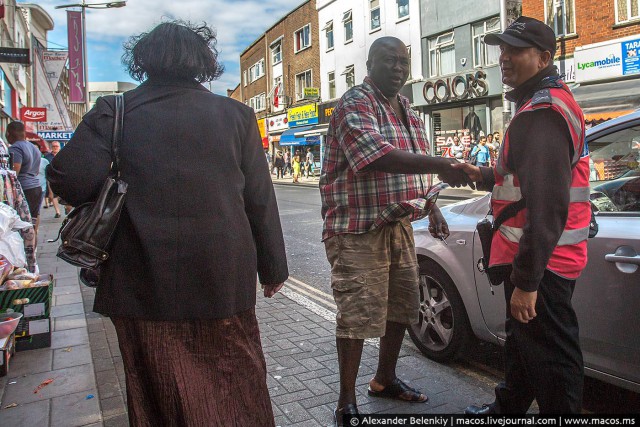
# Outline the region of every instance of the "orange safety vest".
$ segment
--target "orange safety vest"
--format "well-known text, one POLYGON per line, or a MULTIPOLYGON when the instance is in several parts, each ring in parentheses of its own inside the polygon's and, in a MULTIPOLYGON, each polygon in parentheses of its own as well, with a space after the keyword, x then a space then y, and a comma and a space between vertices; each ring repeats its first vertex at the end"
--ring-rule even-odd
MULTIPOLYGON (((568 126, 574 147, 574 155, 572 161, 572 177, 568 218, 563 232, 550 258, 546 268, 562 277, 575 280, 587 264, 587 242, 591 215, 589 177, 589 152, 585 140, 585 127, 583 113, 564 83, 559 82, 563 88, 551 87, 536 92, 532 98, 516 112, 516 116, 543 108, 551 108, 561 114, 568 126)), ((504 208, 522 198, 517 171, 509 171, 508 164, 510 142, 509 129, 507 129, 496 166, 494 170, 495 184, 492 194, 491 204, 494 218, 497 218, 504 208)), ((527 217, 526 207, 515 216, 505 221, 493 235, 490 266, 511 265, 519 249, 519 243, 527 217)))

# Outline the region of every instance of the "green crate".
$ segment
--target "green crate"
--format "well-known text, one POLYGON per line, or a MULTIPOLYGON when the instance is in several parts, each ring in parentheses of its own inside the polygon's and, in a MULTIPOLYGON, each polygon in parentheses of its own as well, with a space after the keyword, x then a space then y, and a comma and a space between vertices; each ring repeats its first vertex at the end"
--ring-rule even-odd
POLYGON ((12 309, 25 315, 25 317, 48 317, 50 314, 54 281, 52 281, 48 287, 46 286, 12 290, 0 291, 0 312, 8 309, 12 309), (23 303, 24 299, 28 299, 28 303, 23 303))

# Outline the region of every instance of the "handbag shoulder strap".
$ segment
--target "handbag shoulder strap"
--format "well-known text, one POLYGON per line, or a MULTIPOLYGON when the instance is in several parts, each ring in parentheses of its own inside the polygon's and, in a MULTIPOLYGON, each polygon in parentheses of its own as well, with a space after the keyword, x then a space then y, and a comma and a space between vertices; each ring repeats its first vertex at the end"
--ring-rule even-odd
POLYGON ((119 148, 122 141, 123 135, 124 107, 124 98, 123 94, 117 94, 115 97, 115 103, 114 120, 112 142, 112 156, 113 160, 112 171, 113 175, 119 176, 119 164, 120 160, 119 153, 119 148))
POLYGON ((497 218, 495 218, 492 229, 496 231, 506 220, 515 216, 519 212, 526 207, 526 202, 524 198, 522 198, 516 202, 510 204, 505 207, 500 213, 497 218))

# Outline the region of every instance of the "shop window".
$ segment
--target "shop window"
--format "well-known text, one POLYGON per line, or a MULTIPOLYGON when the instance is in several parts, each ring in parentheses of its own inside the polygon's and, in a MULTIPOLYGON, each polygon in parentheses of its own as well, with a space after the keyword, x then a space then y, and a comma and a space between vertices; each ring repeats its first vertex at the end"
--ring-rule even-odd
POLYGON ((354 65, 351 65, 346 67, 346 69, 340 74, 345 76, 345 78, 347 89, 351 88, 356 85, 355 84, 355 70, 354 65))
POLYGON ((478 104, 465 107, 460 107, 443 110, 439 110, 432 113, 432 127, 434 134, 434 151, 435 155, 440 156, 451 146, 456 135, 464 147, 468 149, 470 145, 477 142, 481 136, 486 135, 489 131, 486 127, 486 108, 484 104, 478 104))
MULTIPOLYGON (((557 37, 564 36, 575 33, 575 15, 574 0, 545 0, 545 16, 546 22, 554 31, 557 37)), ((637 3, 637 0, 633 0, 637 3)))
POLYGON ((282 45, 281 41, 278 41, 271 46, 272 61, 272 65, 276 65, 282 61, 282 45))
POLYGON ((500 17, 496 17, 486 21, 472 25, 473 44, 474 48, 473 55, 474 67, 484 67, 498 64, 499 60, 500 52, 499 46, 486 45, 484 42, 484 37, 488 34, 500 32, 500 17))
POLYGON ((430 62, 429 67, 430 73, 430 77, 440 76, 455 73, 456 66, 455 61, 455 54, 454 33, 451 32, 429 39, 429 46, 430 62))
POLYGON ((396 0, 397 6, 397 13, 398 19, 402 19, 409 16, 409 0, 396 0))
POLYGON ((336 96, 335 72, 332 72, 328 73, 328 79, 329 95, 329 99, 334 99, 336 96))
POLYGON ((353 37, 353 30, 352 11, 350 10, 343 14, 343 18, 342 20, 344 27, 345 39, 345 43, 352 41, 353 37))
POLYGON ((255 112, 257 112, 262 111, 266 109, 266 93, 262 93, 258 95, 249 99, 249 106, 253 108, 255 112))
POLYGON ((381 24, 380 7, 379 0, 370 0, 370 28, 372 31, 380 28, 381 24))
POLYGON ((296 75, 295 80, 296 100, 300 100, 304 98, 304 88, 311 87, 313 86, 312 81, 312 74, 310 69, 306 71, 296 75))
POLYGON ((253 82, 258 79, 264 76, 265 72, 264 65, 264 59, 262 59, 249 68, 249 82, 253 82))
POLYGON ((309 23, 302 28, 298 30, 294 34, 294 52, 296 53, 307 48, 311 46, 311 29, 309 23))
POLYGON ((615 0, 615 9, 616 23, 624 23, 628 21, 640 19, 640 0, 615 0))
POLYGON ((327 46, 327 51, 332 50, 334 47, 334 42, 333 25, 333 21, 328 21, 323 30, 325 31, 326 42, 327 46))

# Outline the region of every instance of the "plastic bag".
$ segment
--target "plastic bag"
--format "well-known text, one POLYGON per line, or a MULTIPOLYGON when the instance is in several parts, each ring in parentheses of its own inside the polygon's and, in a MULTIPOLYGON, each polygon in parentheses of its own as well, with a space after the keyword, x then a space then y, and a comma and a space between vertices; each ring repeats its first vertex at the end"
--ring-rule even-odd
POLYGON ((27 265, 24 247, 24 241, 21 236, 16 230, 21 230, 34 227, 32 224, 22 221, 15 210, 7 205, 0 203, 0 255, 3 255, 14 267, 23 267, 27 265))

